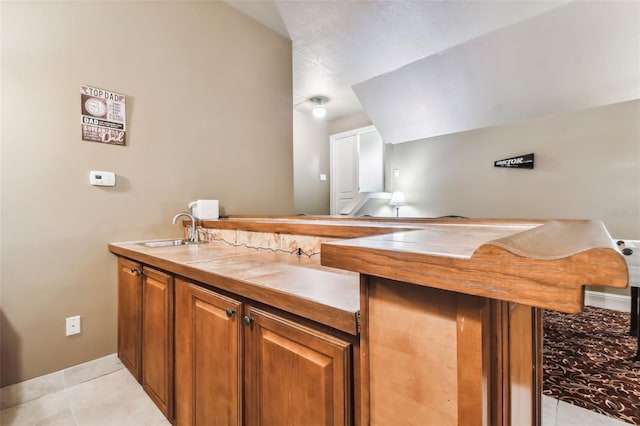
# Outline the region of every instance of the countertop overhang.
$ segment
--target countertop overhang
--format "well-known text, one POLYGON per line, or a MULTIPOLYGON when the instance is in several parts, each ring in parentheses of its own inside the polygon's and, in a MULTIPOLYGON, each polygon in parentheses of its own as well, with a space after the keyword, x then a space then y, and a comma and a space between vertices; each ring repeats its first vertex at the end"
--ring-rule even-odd
POLYGON ((582 221, 578 220, 560 221, 494 223, 466 220, 455 223, 421 224, 418 230, 365 237, 341 241, 322 243, 321 264, 327 266, 409 283, 572 313, 580 312, 584 306, 584 285, 595 285, 622 288, 628 285, 628 274, 624 259, 615 246, 603 224, 598 221, 582 221))

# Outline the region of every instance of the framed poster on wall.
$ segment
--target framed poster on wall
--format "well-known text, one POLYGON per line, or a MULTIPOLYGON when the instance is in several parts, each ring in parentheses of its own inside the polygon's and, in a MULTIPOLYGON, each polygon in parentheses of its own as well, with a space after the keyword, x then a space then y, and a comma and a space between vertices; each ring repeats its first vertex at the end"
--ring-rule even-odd
POLYGON ((126 145, 126 110, 125 105, 126 97, 121 94, 89 86, 81 85, 81 114, 82 140, 117 145, 126 145))

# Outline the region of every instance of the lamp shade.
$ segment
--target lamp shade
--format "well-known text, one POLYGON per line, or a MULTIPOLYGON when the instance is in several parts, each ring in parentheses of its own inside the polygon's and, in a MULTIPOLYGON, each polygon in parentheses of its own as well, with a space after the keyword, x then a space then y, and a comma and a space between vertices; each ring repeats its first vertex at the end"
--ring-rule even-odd
POLYGON ((389 205, 395 206, 399 206, 406 205, 407 203, 404 193, 400 191, 396 191, 394 192, 393 192, 390 200, 389 201, 389 205))

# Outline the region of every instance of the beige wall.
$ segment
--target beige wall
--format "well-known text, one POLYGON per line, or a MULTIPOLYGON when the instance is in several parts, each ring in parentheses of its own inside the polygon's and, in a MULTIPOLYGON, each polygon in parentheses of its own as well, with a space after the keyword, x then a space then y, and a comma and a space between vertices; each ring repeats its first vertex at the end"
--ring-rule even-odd
POLYGON ((315 118, 311 113, 293 110, 293 141, 294 163, 294 207, 296 214, 318 215, 329 214, 329 189, 330 185, 329 176, 329 143, 328 124, 326 120, 315 118), (326 174, 327 180, 323 181, 319 180, 320 174, 326 174))
POLYGON ((572 113, 563 114, 517 123, 394 145, 391 168, 400 170, 400 176, 394 180, 394 188, 405 192, 409 204, 400 210, 407 216, 425 216, 430 217, 451 214, 473 217, 534 218, 577 218, 602 220, 613 237, 635 239, 640 238, 640 101, 633 101, 572 113), (493 161, 531 152, 535 153, 535 166, 534 170, 494 168, 493 161))
POLYGON ((371 125, 371 121, 365 113, 360 113, 330 121, 315 118, 308 111, 299 111, 293 110, 294 176, 294 209, 297 214, 312 214, 321 215, 330 213, 330 156, 329 139, 330 135, 371 125), (327 175, 327 181, 320 181, 319 176, 322 172, 327 175))
POLYGON ((358 113, 348 116, 333 120, 329 124, 329 131, 330 135, 336 134, 368 126, 372 124, 367 114, 363 112, 364 113, 358 113))
POLYGON ((294 207, 297 214, 330 214, 330 148, 329 139, 331 135, 371 125, 371 121, 365 113, 359 113, 329 121, 315 118, 308 112, 294 111, 294 207), (326 181, 319 181, 319 173, 324 173, 328 176, 326 181))
MULTIPOLYGON (((404 190, 409 204, 400 208, 401 215, 434 217, 451 214, 474 217, 527 218, 576 218, 601 220, 614 238, 640 239, 640 101, 632 101, 579 112, 558 115, 517 123, 394 145, 391 168, 400 170, 400 176, 393 181, 394 189, 404 190), (493 161, 531 152, 535 153, 535 168, 531 170, 493 168, 493 161)), ((628 290, 594 288, 611 293, 627 293, 628 290)), ((378 214, 388 214, 388 208, 384 206, 379 209, 378 214)))
POLYGON ((217 198, 226 214, 293 214, 292 178, 291 43, 220 2, 56 2, 1 2, 2 59, 1 255, 2 385, 16 382, 115 352, 116 348, 116 258, 107 251, 107 242, 181 235, 180 227, 169 224, 172 216, 196 198, 217 198), (79 88, 83 83, 127 95, 128 143, 125 148, 81 141, 79 88), (119 184, 114 188, 91 187, 88 182, 89 170, 115 171, 119 184), (65 338, 65 316, 82 316, 82 334, 65 338))

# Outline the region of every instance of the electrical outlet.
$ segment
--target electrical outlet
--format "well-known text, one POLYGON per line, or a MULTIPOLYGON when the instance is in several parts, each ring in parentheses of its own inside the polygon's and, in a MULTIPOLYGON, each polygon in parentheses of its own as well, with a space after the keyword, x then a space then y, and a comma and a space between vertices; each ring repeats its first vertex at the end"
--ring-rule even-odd
POLYGON ((80 316, 72 316, 74 317, 70 317, 66 318, 66 336, 74 335, 75 334, 79 334, 81 331, 81 323, 80 316))

